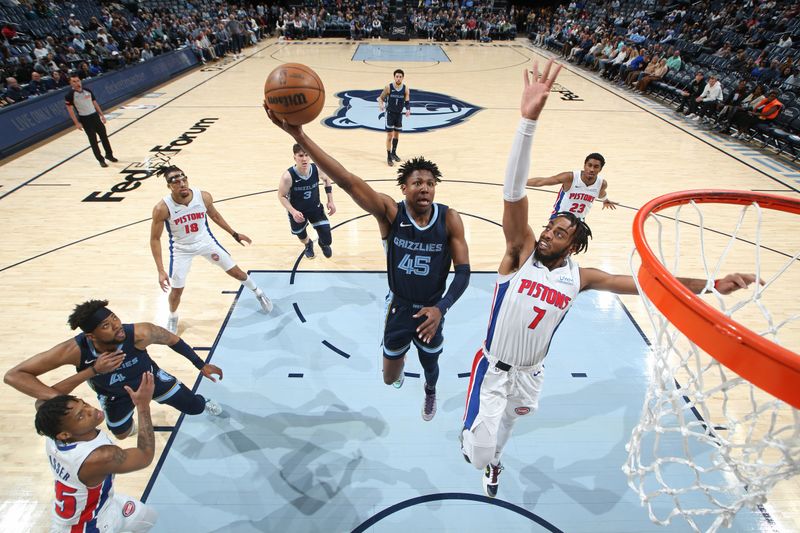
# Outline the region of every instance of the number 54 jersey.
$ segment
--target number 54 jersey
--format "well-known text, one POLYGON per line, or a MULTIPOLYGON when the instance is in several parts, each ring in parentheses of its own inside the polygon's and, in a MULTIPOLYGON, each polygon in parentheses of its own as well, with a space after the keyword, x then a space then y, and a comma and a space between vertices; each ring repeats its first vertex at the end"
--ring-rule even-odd
POLYGON ((431 217, 426 227, 421 227, 408 215, 404 201, 397 203, 398 211, 385 243, 387 256, 387 271, 390 290, 395 295, 409 302, 431 306, 440 300, 444 292, 448 275, 452 261, 449 248, 449 241, 446 224, 447 205, 433 203, 431 217))
POLYGON ((580 290, 580 272, 577 264, 568 257, 564 265, 551 271, 531 255, 517 272, 498 276, 485 343, 485 353, 512 366, 521 366, 525 367, 539 365, 547 355, 552 338, 580 290))
POLYGON ((169 219, 164 223, 169 235, 170 243, 170 251, 185 252, 192 253, 207 245, 216 243, 216 241, 210 230, 207 220, 207 210, 202 197, 202 190, 192 188, 192 198, 188 205, 177 204, 169 194, 163 199, 169 211, 169 219))

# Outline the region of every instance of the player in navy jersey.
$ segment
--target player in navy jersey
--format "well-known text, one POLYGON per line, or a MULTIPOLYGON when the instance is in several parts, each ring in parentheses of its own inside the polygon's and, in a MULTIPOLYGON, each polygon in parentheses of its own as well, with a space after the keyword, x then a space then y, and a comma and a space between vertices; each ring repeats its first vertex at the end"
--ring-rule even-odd
POLYGON ((392 166, 396 160, 398 163, 402 159, 397 155, 396 151, 399 140, 399 134, 402 129, 403 108, 407 117, 411 116, 410 91, 407 85, 403 83, 404 77, 404 70, 396 69, 393 74, 394 78, 393 82, 384 87, 377 100, 381 112, 386 111, 386 124, 385 128, 387 132, 386 144, 387 156, 387 165, 392 166))
POLYGON ((108 301, 91 300, 76 306, 68 321, 72 329, 81 329, 82 333, 24 361, 7 372, 4 381, 18 390, 40 400, 46 400, 59 395, 58 391, 39 380, 38 376, 62 366, 72 365, 96 393, 105 413, 107 425, 117 438, 123 439, 132 433, 134 408, 125 387, 137 388, 144 374, 151 371, 155 377, 154 399, 187 414, 197 414, 207 411, 215 416, 221 413, 221 406, 194 393, 173 376, 158 367, 145 350, 152 344, 166 345, 189 360, 207 378, 216 382, 215 375, 222 379, 222 372, 219 367, 203 361, 181 338, 152 323, 122 324, 119 318, 107 308, 108 301))
POLYGON ((294 144, 293 149, 293 156, 296 164, 284 172, 280 181, 278 191, 279 201, 287 210, 292 233, 296 235, 305 246, 305 256, 310 259, 315 257, 313 243, 306 232, 309 221, 316 230, 320 247, 325 257, 329 259, 332 255, 332 238, 330 224, 320 201, 319 188, 320 179, 324 182, 327 201, 328 215, 333 215, 336 210, 333 200, 332 186, 329 178, 319 170, 299 144, 294 144))
MULTIPOLYGON (((483 472, 483 488, 487 496, 495 497, 498 492, 502 453, 519 418, 536 412, 544 378, 543 362, 547 355, 553 335, 581 291, 593 289, 620 294, 638 294, 635 282, 630 275, 614 275, 598 269, 579 267, 570 256, 586 250, 591 233, 586 223, 574 213, 562 212, 549 220, 538 240, 528 222, 528 203, 525 187, 529 173, 532 145, 538 119, 561 67, 549 59, 540 77, 536 61, 531 72, 525 70, 521 107, 521 118, 514 137, 507 165, 503 193, 504 200, 503 225, 506 247, 500 263, 486 337, 473 362, 461 438, 461 450, 466 460, 483 472)), ((735 273, 718 280, 712 286, 722 295, 748 286, 755 281, 756 275, 735 273)), ((696 294, 708 290, 707 279, 677 278, 696 294)))
POLYGON ((275 124, 289 133, 327 175, 361 207, 376 218, 386 248, 388 277, 391 292, 387 297, 387 310, 383 342, 383 379, 386 384, 402 385, 405 355, 412 343, 416 346, 425 377, 425 397, 422 410, 423 420, 430 421, 436 413, 436 385, 439 373, 438 358, 443 349, 442 318, 467 287, 470 273, 468 251, 462 220, 457 212, 433 201, 436 185, 442 178, 437 165, 420 157, 409 160, 399 168, 397 181, 405 198, 400 202, 374 190, 363 180, 350 172, 305 135, 301 127, 290 125, 275 118, 265 105, 265 109, 275 124), (455 276, 445 294, 445 284, 451 263, 455 265, 455 276))

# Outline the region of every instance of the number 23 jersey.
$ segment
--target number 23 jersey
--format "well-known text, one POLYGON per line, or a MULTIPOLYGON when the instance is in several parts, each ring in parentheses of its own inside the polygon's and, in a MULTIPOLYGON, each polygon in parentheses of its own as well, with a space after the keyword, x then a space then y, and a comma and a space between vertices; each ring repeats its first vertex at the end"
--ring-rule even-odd
POLYGON ((547 355, 552 338, 580 290, 580 273, 578 265, 568 257, 564 266, 551 270, 539 263, 532 254, 517 272, 498 276, 485 343, 485 351, 493 357, 513 366, 532 366, 540 364, 547 355))
POLYGON ((177 204, 169 194, 163 199, 169 211, 169 217, 164 224, 169 235, 170 251, 191 252, 208 244, 213 244, 215 239, 211 233, 207 220, 208 216, 206 207, 203 200, 201 190, 192 188, 192 198, 188 205, 177 204))

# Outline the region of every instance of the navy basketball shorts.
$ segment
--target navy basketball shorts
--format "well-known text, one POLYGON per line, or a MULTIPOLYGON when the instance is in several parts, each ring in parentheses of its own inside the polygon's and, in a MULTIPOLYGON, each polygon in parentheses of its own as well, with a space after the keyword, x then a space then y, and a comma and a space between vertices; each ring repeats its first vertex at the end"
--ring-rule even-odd
POLYGON ((322 222, 327 222, 328 220, 323 207, 320 203, 316 207, 306 210, 301 210, 301 212, 305 218, 305 220, 301 222, 296 222, 292 216, 287 213, 290 222, 291 232, 295 235, 301 234, 306 228, 309 222, 314 226, 315 226, 322 222))
POLYGON ((387 111, 386 116, 386 122, 385 131, 398 131, 402 130, 402 122, 403 114, 402 112, 398 113, 390 112, 387 111))
POLYGON ((439 327, 429 343, 423 342, 418 336, 416 329, 426 320, 425 316, 414 318, 412 317, 424 306, 420 304, 414 304, 398 301, 390 295, 387 299, 388 303, 385 322, 383 342, 383 355, 388 359, 398 359, 404 356, 413 341, 419 352, 420 356, 441 354, 444 340, 443 336, 444 316, 440 322, 439 327))
MULTIPOLYGON (((98 395, 98 399, 106 418, 106 423, 110 431, 116 435, 127 432, 133 422, 134 406, 130 397, 124 390, 120 395, 112 396, 98 395)), ((154 379, 154 385, 153 400, 162 404, 180 390, 181 382, 176 377, 157 367, 154 362, 152 368, 154 379)), ((135 391, 138 387, 139 383, 129 384, 135 391)))

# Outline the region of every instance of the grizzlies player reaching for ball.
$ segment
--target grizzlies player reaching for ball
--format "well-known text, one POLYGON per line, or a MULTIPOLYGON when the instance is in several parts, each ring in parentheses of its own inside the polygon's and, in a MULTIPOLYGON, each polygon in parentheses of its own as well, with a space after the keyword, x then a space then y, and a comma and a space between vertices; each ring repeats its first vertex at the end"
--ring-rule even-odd
POLYGON ((407 117, 411 115, 410 92, 408 86, 403 83, 404 77, 404 70, 398 69, 393 72, 394 82, 386 85, 377 100, 379 105, 380 111, 384 113, 384 100, 386 100, 386 124, 385 128, 387 132, 386 144, 387 156, 387 164, 392 167, 395 161, 401 161, 401 159, 396 153, 397 146, 399 141, 399 134, 402 129, 403 108, 405 107, 405 114, 407 117))
POLYGON ((402 385, 405 354, 414 342, 425 376, 425 396, 422 412, 423 420, 430 421, 436 413, 435 386, 439 376, 438 358, 443 348, 443 317, 468 286, 470 272, 468 250, 461 217, 455 210, 433 202, 435 189, 441 175, 437 165, 421 157, 409 160, 399 168, 397 181, 405 198, 399 202, 374 190, 363 180, 350 172, 305 135, 302 128, 279 120, 267 111, 273 122, 290 134, 325 173, 361 207, 376 218, 386 247, 388 279, 391 293, 387 296, 387 311, 383 342, 383 379, 386 384, 402 385), (455 264, 455 276, 445 294, 446 280, 451 263, 455 264))
POLYGON ((299 144, 294 144, 293 149, 295 164, 284 172, 279 183, 278 194, 279 200, 288 213, 291 230, 305 245, 305 256, 310 259, 315 257, 312 241, 306 232, 309 221, 316 230, 320 247, 325 257, 329 259, 332 255, 332 238, 330 224, 320 200, 319 189, 320 180, 324 181, 327 198, 328 215, 333 215, 336 210, 333 200, 331 181, 325 174, 321 173, 305 151, 299 144))

